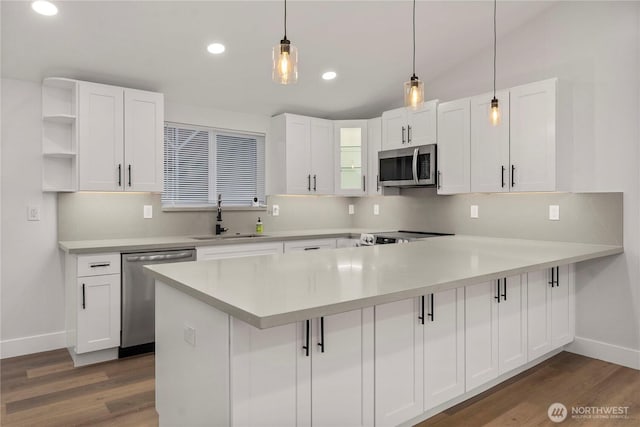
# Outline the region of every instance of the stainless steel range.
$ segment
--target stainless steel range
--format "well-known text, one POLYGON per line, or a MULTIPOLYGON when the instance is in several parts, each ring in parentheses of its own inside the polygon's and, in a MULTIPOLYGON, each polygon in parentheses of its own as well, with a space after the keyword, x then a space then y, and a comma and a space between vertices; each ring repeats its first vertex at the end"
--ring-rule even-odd
POLYGON ((449 233, 441 233, 417 231, 411 231, 401 230, 394 232, 368 233, 361 234, 360 239, 359 246, 369 246, 381 244, 385 244, 406 243, 427 238, 452 235, 449 233))

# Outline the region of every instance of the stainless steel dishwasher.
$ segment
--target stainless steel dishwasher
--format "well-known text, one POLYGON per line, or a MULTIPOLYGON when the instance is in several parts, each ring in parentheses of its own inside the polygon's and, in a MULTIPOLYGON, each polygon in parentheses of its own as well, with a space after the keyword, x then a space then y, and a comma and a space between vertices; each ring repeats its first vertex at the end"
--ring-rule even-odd
POLYGON ((143 265, 192 261, 196 261, 196 251, 192 248, 187 249, 167 250, 150 252, 128 253, 122 253, 121 328, 121 344, 119 350, 119 357, 123 357, 153 351, 155 339, 155 288, 153 279, 143 273, 143 265))

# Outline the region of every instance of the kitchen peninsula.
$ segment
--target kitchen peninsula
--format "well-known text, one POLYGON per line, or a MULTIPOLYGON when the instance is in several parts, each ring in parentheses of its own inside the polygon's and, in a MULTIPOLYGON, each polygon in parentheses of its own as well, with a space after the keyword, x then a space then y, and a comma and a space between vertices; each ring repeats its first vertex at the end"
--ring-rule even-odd
POLYGON ((145 269, 156 279, 156 405, 161 425, 374 425, 394 425, 418 421, 476 394, 555 354, 573 339, 573 263, 624 252, 622 246, 460 236, 448 236, 399 245, 390 245, 151 266, 145 269))

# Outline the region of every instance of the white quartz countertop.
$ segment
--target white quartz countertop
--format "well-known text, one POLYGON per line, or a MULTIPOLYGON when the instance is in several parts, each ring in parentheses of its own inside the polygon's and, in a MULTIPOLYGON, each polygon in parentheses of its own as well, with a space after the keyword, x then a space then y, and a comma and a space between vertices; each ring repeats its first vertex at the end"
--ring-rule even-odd
MULTIPOLYGON (((302 230, 265 232, 261 237, 235 237, 233 233, 226 233, 221 236, 208 236, 204 235, 184 236, 149 237, 118 239, 59 241, 59 248, 66 252, 74 254, 110 252, 125 252, 147 250, 158 250, 172 248, 187 248, 201 246, 223 245, 281 241, 322 238, 357 237, 363 232, 371 232, 371 230, 353 229, 322 229, 318 230, 302 230), (198 240, 194 237, 211 237, 198 240)), ((373 230, 379 232, 385 230, 373 230)))
POLYGON ((418 296, 433 292, 541 269, 622 253, 624 247, 618 246, 465 236, 458 235, 426 239, 410 243, 320 251, 292 253, 220 260, 154 265, 145 267, 148 274, 165 283, 254 326, 262 329, 418 296))

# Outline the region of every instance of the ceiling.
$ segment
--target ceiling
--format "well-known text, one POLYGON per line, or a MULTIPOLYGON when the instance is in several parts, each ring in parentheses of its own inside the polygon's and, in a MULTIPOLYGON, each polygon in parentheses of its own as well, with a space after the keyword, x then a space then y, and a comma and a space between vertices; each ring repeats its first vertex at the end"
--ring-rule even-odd
MULTIPOLYGON (((380 1, 289 1, 287 37, 299 48, 299 79, 296 85, 282 86, 271 82, 271 49, 283 36, 283 1, 239 1, 57 1, 59 15, 46 18, 33 12, 28 1, 1 1, 2 77, 39 81, 48 76, 60 76, 163 92, 168 101, 264 115, 291 112, 335 119, 370 118, 402 103, 402 83, 411 76, 411 2, 404 0, 380 1), (214 40, 224 43, 227 49, 222 55, 212 56, 205 47, 214 40), (330 68, 339 74, 335 81, 324 81, 319 76, 330 68)), ((492 45, 492 1, 418 1, 416 8, 416 75, 428 82, 463 60, 492 45)), ((553 3, 540 1, 499 1, 498 6, 498 37, 503 36, 547 9, 553 3)))

